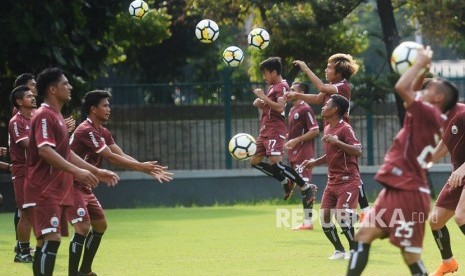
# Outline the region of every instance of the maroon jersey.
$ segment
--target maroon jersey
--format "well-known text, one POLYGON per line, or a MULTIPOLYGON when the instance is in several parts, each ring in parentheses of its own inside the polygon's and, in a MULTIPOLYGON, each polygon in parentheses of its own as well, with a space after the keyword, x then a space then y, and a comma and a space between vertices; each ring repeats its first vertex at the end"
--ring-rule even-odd
MULTIPOLYGON (((261 121, 261 127, 259 136, 266 138, 272 138, 280 135, 285 137, 287 130, 285 120, 284 113, 279 113, 271 109, 268 105, 264 106, 261 121)), ((278 98, 283 97, 284 93, 289 90, 289 86, 285 80, 278 83, 271 86, 270 87, 267 92, 267 97, 271 99, 272 101, 277 102, 278 98)))
MULTIPOLYGON (((339 147, 329 143, 324 143, 326 157, 326 161, 328 168, 328 185, 341 184, 349 182, 358 185, 360 184, 360 176, 357 157, 345 154, 339 147)), ((334 136, 336 135, 338 139, 346 144, 356 146, 361 146, 361 142, 356 138, 352 128, 347 122, 340 120, 338 124, 332 128, 330 124, 325 125, 324 135, 328 134, 334 136)))
MULTIPOLYGON (((102 159, 99 153, 108 145, 111 145, 115 143, 113 138, 111 134, 107 129, 103 127, 97 128, 93 125, 91 120, 88 118, 77 127, 72 136, 70 140, 70 145, 72 150, 80 157, 88 163, 98 168, 101 164, 102 159)), ((80 183, 75 180, 74 183, 76 187, 84 187, 80 183)), ((85 191, 90 191, 86 188, 84 188, 85 191)))
POLYGON ((18 111, 11 119, 9 123, 9 138, 10 154, 12 166, 12 174, 14 177, 21 176, 25 176, 26 168, 26 151, 19 143, 24 140, 29 138, 30 131, 31 127, 31 120, 25 117, 18 111))
POLYGON ((66 160, 70 160, 70 151, 68 133, 66 125, 61 113, 56 111, 46 104, 43 104, 34 114, 31 121, 31 132, 28 150, 27 171, 27 179, 25 187, 25 203, 39 205, 55 205, 72 206, 74 201, 73 198, 72 175, 62 170, 57 169, 51 166, 39 156, 38 151, 39 148, 46 145, 50 146, 60 155, 66 160))
MULTIPOLYGON (((288 117, 288 140, 301 136, 311 130, 318 129, 319 127, 314 114, 313 109, 309 105, 302 101, 300 104, 291 108, 288 117)), ((299 162, 301 162, 306 159, 314 158, 314 139, 308 141, 300 143, 293 148, 288 150, 288 158, 290 162, 298 162, 298 159, 303 159, 299 162), (299 158, 299 155, 302 155, 302 158, 299 158)))
MULTIPOLYGON (((337 83, 333 84, 336 88, 337 92, 337 94, 344 96, 350 103, 351 94, 351 90, 350 85, 345 78, 343 80, 337 83)), ((332 94, 325 94, 325 96, 324 103, 325 103, 330 99, 331 95, 332 94)))
POLYGON ((458 169, 465 161, 465 104, 458 103, 455 107, 451 109, 447 116, 447 119, 444 125, 444 129, 442 138, 451 156, 451 160, 454 170, 458 169))
POLYGON ((433 150, 441 134, 441 128, 445 119, 437 108, 428 103, 418 101, 414 101, 406 111, 403 127, 398 133, 395 138, 393 144, 385 155, 384 162, 375 177, 377 181, 386 186, 402 190, 407 190, 411 191, 418 190, 429 192, 426 177, 426 166, 433 150))

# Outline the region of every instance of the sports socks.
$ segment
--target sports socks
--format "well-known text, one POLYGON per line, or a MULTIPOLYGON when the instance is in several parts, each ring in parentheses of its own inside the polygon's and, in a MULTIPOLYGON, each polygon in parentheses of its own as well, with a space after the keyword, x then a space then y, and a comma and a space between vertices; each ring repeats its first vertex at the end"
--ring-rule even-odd
POLYGON ((421 259, 415 263, 408 265, 410 271, 412 276, 427 276, 428 274, 424 265, 421 259))
POLYGON ((462 225, 458 227, 460 228, 460 229, 465 236, 465 224, 462 225))
POLYGON ((367 264, 368 260, 370 247, 372 245, 360 242, 355 242, 356 244, 355 250, 352 252, 346 276, 357 276, 361 275, 367 264))
POLYGON ((354 232, 354 228, 351 224, 350 222, 346 222, 344 219, 341 224, 341 226, 342 232, 348 241, 349 242, 350 250, 355 250, 357 249, 357 245, 355 241, 354 242, 354 237, 355 233, 354 232))
POLYGON ((100 244, 103 234, 104 233, 99 233, 93 230, 88 233, 85 243, 84 253, 80 270, 81 273, 90 273, 93 260, 100 244))
POLYGON ((445 260, 452 258, 453 254, 452 253, 450 241, 450 237, 449 232, 447 226, 444 226, 443 228, 436 230, 432 230, 433 235, 436 243, 440 252, 442 259, 445 260))
POLYGON ((33 270, 34 276, 51 276, 53 273, 57 253, 60 243, 59 241, 53 241, 45 240, 43 245, 41 249, 36 252, 34 259, 33 266, 33 270))
POLYGON ((333 224, 333 226, 329 227, 322 227, 324 232, 326 236, 334 246, 335 250, 338 250, 342 252, 345 252, 345 250, 340 240, 336 229, 333 224))
POLYGON ((17 243, 16 245, 19 251, 19 244, 18 239, 17 228, 20 218, 20 210, 17 208, 15 212, 14 219, 14 223, 16 239, 17 243))
POLYGON ((30 242, 19 242, 18 245, 19 245, 18 250, 18 252, 22 255, 28 255, 32 254, 30 252, 30 242))
POLYGON ((283 184, 285 184, 287 183, 286 178, 285 176, 281 174, 281 172, 268 163, 264 162, 260 162, 260 163, 256 165, 251 165, 255 168, 276 179, 283 184))
POLYGON ((279 162, 272 165, 270 166, 276 168, 275 170, 277 170, 283 175, 289 179, 294 182, 301 188, 303 188, 304 187, 306 183, 305 182, 295 170, 291 167, 287 165, 285 165, 281 162, 279 162))
POLYGON ((367 199, 363 183, 360 183, 359 190, 359 196, 358 201, 360 208, 360 209, 364 211, 368 209, 369 207, 368 199, 367 199))
POLYGON ((81 257, 83 247, 86 237, 77 233, 75 233, 71 241, 70 240, 69 253, 69 274, 67 275, 71 276, 78 275, 79 264, 81 257))

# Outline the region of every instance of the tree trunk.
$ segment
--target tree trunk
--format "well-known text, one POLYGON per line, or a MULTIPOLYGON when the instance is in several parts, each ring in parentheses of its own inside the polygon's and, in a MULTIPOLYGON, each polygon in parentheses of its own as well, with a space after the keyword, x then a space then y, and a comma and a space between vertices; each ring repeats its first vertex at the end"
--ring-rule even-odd
MULTIPOLYGON (((390 58, 392 53, 394 49, 400 42, 400 37, 399 37, 395 21, 392 4, 391 0, 377 0, 377 8, 380 19, 386 51, 388 64, 390 64, 390 58)), ((405 115, 405 109, 403 104, 403 100, 395 93, 396 104, 398 113, 399 123, 402 128, 405 115)), ((393 72, 391 66, 389 66, 391 72, 393 72)))

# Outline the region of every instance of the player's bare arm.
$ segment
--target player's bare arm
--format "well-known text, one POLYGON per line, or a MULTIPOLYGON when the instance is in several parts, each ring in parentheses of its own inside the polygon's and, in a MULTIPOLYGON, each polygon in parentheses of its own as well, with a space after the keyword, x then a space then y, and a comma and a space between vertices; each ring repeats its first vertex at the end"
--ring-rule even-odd
POLYGON ((441 158, 445 156, 449 153, 446 144, 442 141, 444 140, 440 140, 440 141, 437 145, 432 153, 430 161, 431 165, 434 163, 438 162, 441 158))
POLYGON ((4 162, 0 161, 0 168, 3 170, 11 171, 11 164, 4 162))
POLYGON ((288 100, 302 100, 307 103, 309 104, 318 105, 323 105, 324 103, 325 94, 324 93, 312 94, 307 94, 292 92, 286 92, 285 95, 285 99, 288 100))
POLYGON ((458 169, 452 172, 448 180, 449 185, 452 187, 458 187, 463 185, 463 181, 465 176, 465 163, 463 163, 458 169))
POLYGON ((337 136, 328 134, 327 133, 324 137, 323 135, 322 141, 326 143, 330 143, 337 146, 343 151, 347 154, 352 156, 359 157, 361 156, 362 152, 361 146, 357 145, 350 145, 343 142, 339 140, 337 136))
POLYGON ((326 155, 324 155, 320 157, 315 159, 309 160, 304 160, 304 162, 302 162, 301 166, 307 169, 310 169, 314 167, 326 164, 326 155))
POLYGON ((299 67, 308 77, 317 90, 322 93, 331 95, 337 93, 337 90, 335 86, 331 84, 325 84, 321 79, 316 76, 313 72, 305 63, 305 62, 299 60, 295 60, 296 61, 293 61, 294 65, 299 67))
POLYGON ((319 135, 319 129, 317 128, 315 129, 313 129, 300 136, 290 140, 285 143, 285 148, 289 149, 293 149, 294 147, 300 143, 305 142, 311 140, 315 138, 319 135))
POLYGON ((417 59, 413 66, 408 69, 400 78, 396 84, 395 89, 398 94, 403 100, 406 108, 410 106, 415 100, 415 92, 412 88, 412 84, 416 81, 416 79, 424 75, 429 68, 433 54, 433 52, 429 46, 427 46, 426 49, 420 48, 417 51, 417 59))
POLYGON ((266 105, 264 101, 258 98, 256 98, 253 103, 253 105, 259 109, 263 109, 266 105))
POLYGON ((123 151, 117 144, 113 144, 108 146, 113 153, 117 154, 126 158, 127 159, 138 162, 140 162, 131 156, 123 152, 123 151))
POLYGON ((279 113, 283 112, 285 108, 286 102, 287 101, 283 98, 285 97, 279 97, 277 100, 277 102, 275 102, 269 98, 265 95, 262 89, 258 88, 253 90, 254 93, 257 97, 258 98, 264 101, 264 103, 270 107, 273 110, 279 113))
POLYGON ((77 166, 78 167, 87 170, 93 174, 98 180, 103 182, 109 186, 114 186, 118 182, 119 178, 117 174, 108 170, 100 169, 90 164, 85 161, 72 151, 71 152, 70 162, 77 166))
POLYGON ((82 169, 70 162, 65 159, 59 154, 49 145, 44 145, 38 148, 38 153, 40 157, 44 160, 51 166, 60 170, 62 170, 72 174, 78 181, 89 187, 96 187, 98 183, 98 178, 94 175, 88 170, 82 169))

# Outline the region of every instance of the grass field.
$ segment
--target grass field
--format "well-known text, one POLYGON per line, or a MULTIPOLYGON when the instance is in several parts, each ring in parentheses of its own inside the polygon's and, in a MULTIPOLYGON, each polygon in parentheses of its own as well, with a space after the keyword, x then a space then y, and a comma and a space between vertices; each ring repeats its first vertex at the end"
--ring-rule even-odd
MULTIPOLYGON (((112 210, 106 210, 109 226, 96 257, 93 268, 98 275, 345 275, 348 260, 332 261, 326 259, 333 253, 333 248, 327 240, 318 224, 314 231, 297 232, 285 227, 277 227, 276 216, 277 208, 298 209, 298 205, 283 205, 260 204, 229 206, 181 208, 155 208, 112 210)), ((398 249, 390 245, 386 239, 373 244, 368 265, 363 275, 409 275, 408 269, 403 263, 398 249)), ((2 213, 0 217, 0 275, 32 275, 31 265, 13 263, 14 233, 12 223, 12 214, 2 213)), ((455 275, 464 275, 465 267, 464 237, 452 221, 449 225, 455 256, 464 268, 460 269, 455 275)), ((430 273, 441 259, 429 230, 425 239, 423 259, 430 273)), ((63 238, 55 268, 55 275, 67 275, 67 263, 69 238, 63 238)), ((341 235, 342 240, 346 246, 345 238, 341 235)))

